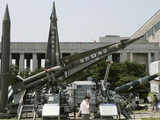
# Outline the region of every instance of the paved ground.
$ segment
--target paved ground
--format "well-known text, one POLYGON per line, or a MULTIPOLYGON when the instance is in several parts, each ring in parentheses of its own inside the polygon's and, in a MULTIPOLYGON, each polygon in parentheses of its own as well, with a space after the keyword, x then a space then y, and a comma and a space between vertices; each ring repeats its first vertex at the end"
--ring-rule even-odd
MULTIPOLYGON (((160 112, 153 112, 149 110, 150 111, 142 111, 138 112, 140 111, 134 112, 134 114, 132 116, 133 120, 142 120, 142 118, 155 118, 159 118, 159 120, 160 120, 160 116, 160 112)), ((125 120, 123 116, 121 116, 122 120, 125 120)), ((76 120, 82 120, 80 118, 76 120)), ((74 119, 73 118, 73 120, 74 120, 74 119)), ((153 120, 154 120, 155 119, 153 119, 153 120)))
MULTIPOLYGON (((138 111, 134 112, 134 114, 132 116, 133 120, 142 120, 142 118, 159 118, 159 119, 155 119, 156 120, 160 120, 160 114, 160 112, 153 112, 151 111, 151 107, 148 107, 150 108, 146 111, 138 111)), ((121 116, 122 120, 125 120, 123 116, 122 117, 121 116)), ((8 119, 11 120, 16 120, 14 119, 8 119)), ((78 120, 82 120, 80 119, 75 119, 78 120)), ((40 120, 40 119, 41 118, 37 119, 40 120)), ((74 120, 73 118, 72 120, 74 120)), ((153 119, 151 119, 153 120, 155 120, 153 119)), ((0 120, 1 120, 1 119, 0 118, 0 120)), ((4 120, 4 119, 3 118, 3 120, 4 120)))
MULTIPOLYGON (((145 111, 141 112, 135 112, 134 115, 132 115, 133 120, 142 120, 142 118, 156 118, 160 118, 160 112, 154 112, 148 111, 145 111)), ((123 116, 121 116, 122 120, 125 120, 123 116)), ((81 120, 81 118, 80 118, 76 120, 81 120)), ((74 120, 73 118, 72 120, 74 120)), ((159 119, 159 120, 160 120, 160 119, 159 119)))
POLYGON ((134 118, 136 120, 141 120, 141 118, 160 118, 160 112, 151 112, 145 111, 147 112, 137 112, 131 117, 134 118))
POLYGON ((135 112, 135 113, 132 117, 136 120, 141 120, 141 118, 160 118, 160 112, 155 112, 146 111, 142 112, 135 112))

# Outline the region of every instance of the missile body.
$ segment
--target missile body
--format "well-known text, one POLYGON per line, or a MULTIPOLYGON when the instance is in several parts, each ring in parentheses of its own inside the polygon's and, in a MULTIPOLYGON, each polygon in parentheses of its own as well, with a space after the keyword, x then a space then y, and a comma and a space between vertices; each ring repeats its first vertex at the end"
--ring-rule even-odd
POLYGON ((46 61, 45 65, 47 68, 59 65, 61 65, 61 55, 59 41, 58 29, 57 24, 57 17, 56 13, 55 2, 53 4, 53 9, 50 19, 50 26, 49 35, 47 49, 46 57, 46 61))
POLYGON ((131 82, 125 84, 119 87, 116 87, 115 90, 117 93, 121 92, 125 92, 131 89, 142 85, 148 83, 155 78, 159 76, 160 73, 156 73, 158 74, 155 74, 151 76, 146 76, 137 80, 135 80, 131 82))
POLYGON ((0 111, 4 111, 6 105, 8 101, 8 85, 9 73, 9 69, 10 53, 10 23, 11 25, 10 20, 9 12, 8 7, 9 6, 6 6, 5 14, 4 16, 2 28, 2 34, 1 49, 2 54, 1 57, 1 68, 0 83, 0 111))

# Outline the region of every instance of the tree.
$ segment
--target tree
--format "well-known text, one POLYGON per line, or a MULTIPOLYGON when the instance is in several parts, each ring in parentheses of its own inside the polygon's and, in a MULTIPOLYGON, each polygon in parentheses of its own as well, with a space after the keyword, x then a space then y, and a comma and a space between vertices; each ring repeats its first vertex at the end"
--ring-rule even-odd
POLYGON ((42 71, 43 69, 43 68, 35 70, 37 71, 31 72, 30 69, 26 68, 24 71, 20 72, 19 71, 18 66, 14 65, 10 65, 10 74, 12 78, 13 79, 9 79, 9 85, 14 85, 18 82, 20 81, 17 81, 15 77, 17 76, 15 75, 20 75, 21 77, 26 78, 30 76, 34 75, 42 71))
MULTIPOLYGON (((147 75, 146 71, 146 67, 145 65, 133 63, 126 62, 124 63, 113 63, 111 66, 108 79, 108 83, 109 81, 111 85, 111 88, 114 89, 114 88, 122 85, 126 83, 130 82, 134 80, 136 80, 147 75)), ((101 62, 95 65, 89 69, 87 70, 88 76, 92 76, 92 77, 97 79, 99 81, 104 79, 105 71, 106 71, 107 63, 105 61, 101 61, 101 62)), ((141 97, 146 97, 148 93, 148 90, 145 88, 149 88, 149 84, 147 85, 138 87, 135 89, 131 89, 133 90, 128 92, 135 92, 140 93, 141 97)))
POLYGON ((126 63, 113 63, 110 70, 108 81, 111 83, 112 83, 112 87, 114 87, 121 86, 121 85, 126 83, 137 79, 145 76, 146 74, 146 69, 145 65, 138 64, 134 63, 124 62, 126 63))

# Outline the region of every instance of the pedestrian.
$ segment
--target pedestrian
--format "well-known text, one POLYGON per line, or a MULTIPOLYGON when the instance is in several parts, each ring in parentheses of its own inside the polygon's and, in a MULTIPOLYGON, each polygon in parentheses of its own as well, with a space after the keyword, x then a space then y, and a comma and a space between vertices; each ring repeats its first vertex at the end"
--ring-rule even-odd
POLYGON ((152 111, 156 111, 157 113, 158 109, 158 100, 156 95, 154 93, 153 97, 152 106, 152 111))
POLYGON ((140 109, 139 104, 139 97, 138 94, 135 98, 136 108, 138 111, 140 109))
POLYGON ((82 115, 80 116, 82 116, 82 120, 89 120, 90 116, 90 106, 89 102, 90 98, 89 96, 85 96, 84 100, 82 101, 80 105, 80 109, 78 113, 78 116, 82 115))

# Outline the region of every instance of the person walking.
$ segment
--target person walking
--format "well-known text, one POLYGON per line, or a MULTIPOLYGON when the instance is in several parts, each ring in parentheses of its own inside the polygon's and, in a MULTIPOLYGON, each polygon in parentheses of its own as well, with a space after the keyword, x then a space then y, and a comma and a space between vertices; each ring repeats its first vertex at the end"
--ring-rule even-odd
POLYGON ((89 120, 90 116, 90 107, 89 103, 90 97, 89 96, 85 96, 84 100, 82 101, 80 105, 80 109, 78 113, 78 116, 82 115, 80 116, 82 116, 82 120, 89 120))
POLYGON ((158 100, 156 95, 154 93, 152 104, 152 111, 156 111, 157 113, 158 109, 158 100))
POLYGON ((139 110, 140 109, 139 102, 139 96, 138 94, 135 98, 136 108, 136 110, 139 110))

